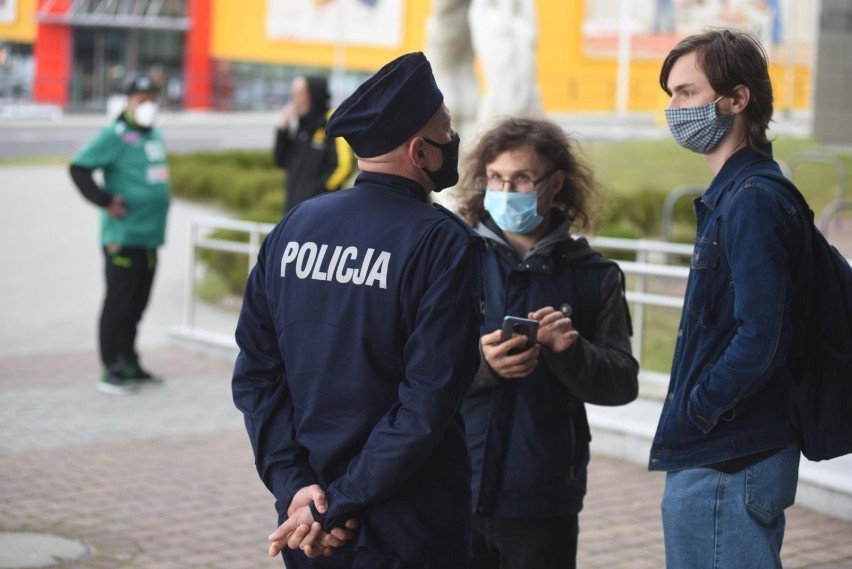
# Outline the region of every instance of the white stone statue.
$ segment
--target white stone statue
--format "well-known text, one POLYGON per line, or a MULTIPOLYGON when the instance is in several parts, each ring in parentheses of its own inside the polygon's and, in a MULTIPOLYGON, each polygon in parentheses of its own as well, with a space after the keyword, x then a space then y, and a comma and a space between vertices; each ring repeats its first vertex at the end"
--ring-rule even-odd
MULTIPOLYGON (((451 111, 454 128, 460 135, 462 152, 474 142, 480 127, 496 117, 540 115, 542 111, 536 70, 537 23, 533 0, 432 0, 432 12, 426 24, 426 51, 438 84, 451 111), (474 64, 475 60, 479 63, 483 82, 481 93, 476 76, 474 64)), ((448 192, 442 192, 441 198, 445 205, 452 206, 446 199, 448 192)))

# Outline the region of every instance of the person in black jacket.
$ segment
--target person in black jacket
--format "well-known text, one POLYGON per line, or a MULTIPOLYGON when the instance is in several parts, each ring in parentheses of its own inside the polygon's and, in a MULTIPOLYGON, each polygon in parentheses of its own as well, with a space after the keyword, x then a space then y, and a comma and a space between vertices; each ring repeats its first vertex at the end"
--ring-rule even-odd
POLYGON ((570 231, 587 224, 594 181, 591 171, 573 152, 570 139, 558 125, 544 119, 503 119, 480 137, 466 166, 461 186, 464 197, 461 212, 487 242, 483 258, 483 287, 487 311, 480 335, 482 362, 462 409, 472 466, 473 555, 471 569, 566 569, 575 567, 579 514, 585 497, 590 435, 584 404, 623 405, 638 395, 638 364, 631 354, 629 313, 623 291, 623 277, 617 265, 592 249, 585 239, 573 239, 570 231), (504 339, 501 325, 505 315, 538 320, 538 330, 533 346, 522 335, 504 339))
POLYGON ((329 93, 326 79, 319 76, 296 77, 291 86, 291 101, 282 109, 281 124, 277 127, 273 156, 276 165, 286 170, 284 214, 306 199, 328 192, 338 190, 348 179, 352 172, 354 159, 351 150, 343 138, 328 139, 324 133, 329 110, 329 93))

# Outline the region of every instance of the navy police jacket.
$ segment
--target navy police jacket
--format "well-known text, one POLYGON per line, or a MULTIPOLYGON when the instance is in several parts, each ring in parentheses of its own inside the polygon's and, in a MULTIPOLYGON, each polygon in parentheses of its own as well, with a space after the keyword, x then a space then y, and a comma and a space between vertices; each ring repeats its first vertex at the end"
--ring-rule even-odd
MULTIPOLYGON (((459 407, 479 364, 478 340, 482 309, 481 284, 481 239, 452 212, 428 204, 423 186, 398 176, 361 173, 352 189, 307 200, 287 215, 265 239, 247 284, 235 337, 240 349, 232 381, 235 404, 244 414, 260 477, 274 494, 281 522, 294 492, 316 482, 326 490, 330 507, 322 522, 326 531, 354 517, 362 523, 357 535, 336 556, 363 550, 406 561, 405 567, 466 567, 469 534, 470 468, 459 407)), ((288 554, 305 557, 300 551, 284 551, 288 554)))
POLYGON ((582 335, 572 347, 558 354, 542 348, 538 366, 527 378, 504 380, 495 374, 483 359, 474 384, 462 407, 473 470, 472 487, 473 512, 477 515, 512 518, 541 518, 570 516, 580 511, 585 493, 590 434, 584 404, 619 405, 632 401, 638 394, 638 364, 631 354, 629 314, 622 287, 622 275, 617 265, 591 249, 585 239, 571 239, 568 222, 558 212, 551 213, 552 232, 538 241, 522 260, 489 217, 477 227, 487 244, 483 260, 484 286, 487 310, 481 334, 500 329, 504 315, 524 317, 530 312, 546 306, 571 305, 573 325, 582 335))

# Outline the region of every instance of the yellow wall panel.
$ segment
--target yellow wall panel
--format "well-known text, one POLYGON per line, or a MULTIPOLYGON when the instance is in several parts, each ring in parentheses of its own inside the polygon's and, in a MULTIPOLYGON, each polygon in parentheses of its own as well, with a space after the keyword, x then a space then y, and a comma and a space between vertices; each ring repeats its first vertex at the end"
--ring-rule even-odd
POLYGON ((429 12, 429 3, 419 0, 406 2, 402 16, 403 22, 402 43, 400 47, 392 49, 355 46, 345 46, 340 52, 334 43, 309 43, 288 41, 268 37, 266 26, 267 0, 256 0, 244 3, 233 0, 213 0, 212 40, 211 55, 217 59, 289 65, 324 67, 330 68, 334 66, 339 54, 347 68, 362 71, 374 71, 398 55, 411 51, 422 50, 425 40, 425 22, 429 12))
POLYGON ((775 97, 774 106, 776 111, 794 109, 810 108, 812 97, 812 78, 810 66, 798 65, 789 67, 781 65, 770 65, 770 74, 775 97))
MULTIPOLYGON (((586 1, 556 2, 549 0, 536 0, 539 27, 538 60, 538 74, 543 106, 547 112, 612 111, 617 108, 617 62, 614 56, 591 57, 584 52, 582 33, 586 1)), ((635 56, 630 65, 627 105, 629 111, 654 111, 664 109, 669 99, 659 86, 659 74, 663 57, 651 58, 635 56)), ((776 100, 776 108, 810 108, 812 71, 809 65, 798 65, 790 69, 774 64, 770 69, 776 100)))
POLYGON ((0 39, 5 41, 30 44, 34 43, 37 35, 36 6, 37 0, 16 0, 17 15, 12 23, 0 23, 0 39))
MULTIPOLYGON (((402 46, 393 49, 352 46, 339 48, 332 43, 310 44, 269 38, 266 31, 267 0, 240 2, 236 0, 213 0, 212 44, 211 51, 215 59, 332 68, 339 60, 349 69, 367 72, 374 71, 396 56, 406 52, 425 49, 425 27, 431 4, 428 0, 404 0, 402 46)), ((535 0, 539 26, 537 69, 543 105, 547 112, 612 111, 616 110, 617 86, 617 63, 614 55, 590 56, 584 53, 583 23, 586 3, 580 0, 567 1, 535 0)), ((668 99, 657 83, 662 58, 637 58, 630 64, 627 106, 629 111, 654 111, 664 108, 668 99)), ((811 89, 811 70, 809 66, 798 66, 792 71, 774 66, 772 77, 779 108, 806 108, 810 105, 811 89)), ((31 3, 36 0, 20 0, 31 3)))

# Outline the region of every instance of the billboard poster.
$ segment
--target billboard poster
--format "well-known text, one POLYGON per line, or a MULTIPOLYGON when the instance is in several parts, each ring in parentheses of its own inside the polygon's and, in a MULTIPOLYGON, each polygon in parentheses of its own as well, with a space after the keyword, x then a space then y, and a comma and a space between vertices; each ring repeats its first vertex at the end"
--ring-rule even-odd
POLYGON ((750 32, 760 40, 766 50, 770 60, 809 65, 812 61, 817 13, 816 0, 586 0, 585 19, 583 23, 583 48, 586 55, 591 57, 614 58, 619 48, 619 41, 626 33, 630 39, 631 57, 661 60, 681 38, 708 28, 736 28, 750 32))
POLYGON ((16 22, 16 0, 0 0, 0 24, 11 24, 16 22))
POLYGON ((268 0, 267 33, 270 39, 366 46, 374 47, 395 48, 401 44, 402 36, 403 1, 399 0, 268 0))

